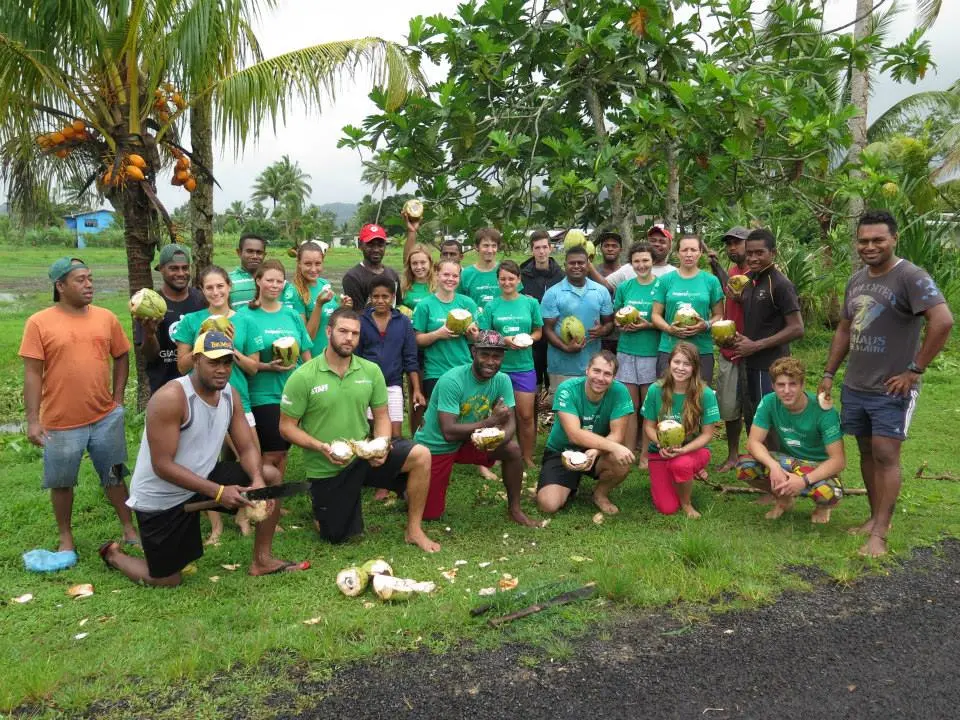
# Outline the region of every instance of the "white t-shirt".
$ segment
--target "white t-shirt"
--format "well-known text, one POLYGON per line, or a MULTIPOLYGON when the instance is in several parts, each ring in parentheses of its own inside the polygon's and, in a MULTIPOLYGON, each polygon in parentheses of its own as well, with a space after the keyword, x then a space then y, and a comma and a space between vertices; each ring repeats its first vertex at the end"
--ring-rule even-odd
MULTIPOLYGON (((615 288, 621 284, 636 277, 636 273, 631 264, 627 263, 617 270, 608 275, 605 279, 615 288)), ((676 267, 669 264, 661 266, 653 265, 652 272, 653 276, 658 278, 662 276, 676 271, 676 267)))

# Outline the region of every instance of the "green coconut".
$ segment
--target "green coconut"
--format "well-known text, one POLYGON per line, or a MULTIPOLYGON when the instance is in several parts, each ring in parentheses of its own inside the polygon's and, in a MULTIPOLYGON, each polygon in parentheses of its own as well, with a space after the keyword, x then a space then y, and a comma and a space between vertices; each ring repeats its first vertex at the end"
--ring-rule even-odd
POLYGON ((228 317, 223 315, 211 315, 202 322, 200 328, 200 332, 203 333, 213 331, 224 333, 228 332, 232 325, 232 324, 228 317))
POLYGON ((740 295, 743 291, 750 283, 751 281, 749 277, 741 274, 729 277, 727 284, 733 294, 740 295))
POLYGON ((295 364, 300 354, 299 344, 295 338, 290 336, 279 338, 272 343, 272 347, 273 359, 281 361, 283 365, 291 365, 295 364))
POLYGON ((616 312, 615 317, 616 324, 621 327, 639 322, 641 318, 641 314, 639 310, 633 306, 627 305, 616 312))
POLYGON ((585 235, 582 231, 575 229, 570 229, 565 236, 563 246, 565 251, 578 246, 582 246, 587 243, 587 239, 585 235))
POLYGON ((721 320, 714 323, 711 328, 711 335, 715 343, 721 347, 730 344, 736 335, 736 326, 734 321, 730 320, 721 320))
POLYGON ((458 335, 462 335, 467 329, 473 321, 473 317, 469 310, 459 308, 455 308, 448 313, 445 324, 450 331, 458 335))
POLYGON ((505 433, 501 428, 495 427, 483 428, 475 430, 471 435, 471 440, 476 448, 483 451, 492 451, 504 441, 505 437, 505 433))
POLYGON ((160 294, 149 288, 143 288, 135 293, 131 298, 129 302, 129 308, 132 315, 135 319, 142 320, 162 320, 166 313, 167 307, 165 300, 160 294))
POLYGON ((424 208, 423 203, 417 199, 409 199, 404 203, 403 208, 404 214, 411 219, 418 219, 423 216, 424 208))
POLYGON ((336 582, 337 586, 343 594, 349 597, 355 597, 361 594, 366 588, 369 582, 370 575, 360 568, 353 566, 340 571, 336 578, 336 582))
POLYGON ((591 241, 587 240, 583 245, 587 253, 588 259, 592 261, 595 257, 596 253, 596 249, 595 244, 591 241))
POLYGON ((365 572, 370 576, 384 575, 393 576, 393 568, 384 560, 379 558, 365 562, 361 567, 361 571, 365 572))
POLYGON ((414 311, 405 305, 401 305, 396 308, 399 312, 407 317, 412 319, 414 311))
POLYGON ((385 457, 389 453, 390 447, 390 442, 388 438, 384 437, 378 437, 368 440, 353 441, 351 444, 355 453, 359 458, 367 460, 385 457))
POLYGON ((564 318, 560 325, 560 337, 566 343, 583 341, 586 336, 586 330, 581 320, 575 316, 571 315, 564 318))
POLYGON ((660 447, 673 448, 679 447, 683 444, 685 437, 684 429, 681 423, 671 419, 667 419, 658 423, 657 430, 658 443, 660 447))
POLYGON ((691 327, 697 324, 701 319, 699 315, 690 303, 681 303, 678 307, 673 320, 673 324, 678 327, 691 327))
POLYGON ((338 461, 345 462, 351 460, 354 454, 354 450, 352 446, 349 442, 342 440, 338 440, 330 443, 329 448, 331 456, 332 454, 338 461))

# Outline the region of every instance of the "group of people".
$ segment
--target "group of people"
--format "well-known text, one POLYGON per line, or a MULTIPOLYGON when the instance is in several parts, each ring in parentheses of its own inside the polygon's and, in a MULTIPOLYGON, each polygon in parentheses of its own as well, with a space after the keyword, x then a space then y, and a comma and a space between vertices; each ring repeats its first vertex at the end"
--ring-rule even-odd
MULTIPOLYGON (((652 503, 660 513, 700 517, 692 502, 693 480, 706 474, 715 427, 725 423, 728 451, 720 468, 769 493, 769 519, 781 517, 801 495, 814 499, 813 522, 825 523, 842 495, 843 432, 856 436, 870 509, 863 554, 882 555, 900 483, 899 459, 925 368, 945 345, 953 320, 941 294, 926 271, 896 256, 897 222, 886 211, 869 211, 859 219, 857 249, 863 265, 850 280, 817 395, 805 390, 806 367, 790 354, 790 342, 804 335, 800 303, 792 283, 776 267, 776 239, 768 229, 731 228, 723 237, 728 266, 694 234, 675 239, 664 225, 651 226, 644 241, 632 244, 621 267, 622 236, 612 229, 596 236, 602 260, 595 265, 584 244, 567 243, 562 266, 551 257, 553 237, 539 230, 530 236, 531 257, 520 265, 499 256, 501 235, 491 227, 476 232, 477 263, 463 268, 459 242, 442 242, 439 261, 418 238, 420 220, 408 216, 401 274, 383 264, 388 238, 383 226, 365 225, 357 240, 364 260, 346 273, 339 296, 322 276, 326 245, 310 241, 299 246, 292 278, 257 235, 241 236, 235 271, 212 266, 199 273, 200 291, 190 288, 190 253, 178 244, 163 247, 157 267, 168 312, 160 321, 135 320, 134 341, 141 346, 152 395, 128 495, 123 410, 130 346, 114 314, 93 305, 93 273, 80 258, 61 258, 50 269, 55 304, 28 319, 22 344, 28 438, 44 448, 44 487, 50 490, 62 550, 74 549, 70 511, 80 460, 87 451, 123 526, 123 538, 100 547, 102 560, 139 583, 177 585, 184 567, 204 553, 199 514, 186 506, 211 499, 250 533, 245 491, 282 483, 290 444, 302 448, 315 522, 321 537, 336 543, 362 532, 361 489, 402 495, 407 507, 406 540, 430 553, 440 549, 422 525, 443 515, 454 465, 500 466, 510 518, 525 526, 541 525, 521 508, 522 479, 536 464, 538 395, 554 417, 539 466, 536 502, 541 514, 556 513, 574 497, 585 474, 594 480, 591 499, 604 514, 619 512, 609 495, 636 465, 649 471, 652 503), (377 455, 344 454, 340 440, 384 439, 377 455), (721 320, 734 321, 736 333, 715 358, 711 327, 721 320), (661 446, 657 427, 667 419, 682 426, 683 442, 661 446), (847 358, 841 417, 832 406, 832 379, 847 358), (125 553, 124 544, 142 543, 145 560, 125 553), (587 460, 574 467, 563 454, 574 449, 587 460), (273 343, 281 338, 294 354, 276 354, 273 343), (614 322, 619 310, 635 308, 628 322, 614 322), (568 318, 576 318, 584 334, 570 333, 568 318), (740 433, 746 426, 747 454, 740 454, 740 433), (468 317, 465 324, 451 326, 450 317, 468 317), (745 275, 743 290, 729 278, 745 275), (706 253, 712 273, 699 268, 706 253), (405 414, 412 438, 403 437, 405 414)), ((278 499, 256 523, 251 575, 298 571, 310 565, 273 557, 272 541, 281 511, 278 499)), ((211 543, 223 532, 218 513, 213 512, 211 543)))

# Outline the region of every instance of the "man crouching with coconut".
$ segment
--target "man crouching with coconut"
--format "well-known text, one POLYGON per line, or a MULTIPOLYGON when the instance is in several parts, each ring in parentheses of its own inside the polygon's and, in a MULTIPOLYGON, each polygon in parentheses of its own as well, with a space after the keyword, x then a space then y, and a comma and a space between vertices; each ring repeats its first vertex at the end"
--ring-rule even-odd
POLYGON ((441 546, 425 535, 421 524, 429 483, 431 457, 427 448, 403 439, 392 439, 387 389, 383 373, 377 365, 353 354, 360 341, 361 315, 352 308, 339 308, 332 313, 326 330, 328 343, 323 352, 297 369, 286 382, 281 400, 280 434, 288 441, 304 449, 304 467, 311 486, 313 510, 321 536, 330 542, 339 543, 364 532, 360 494, 363 487, 384 488, 407 496, 407 514, 406 541, 428 552, 437 552, 441 546), (368 408, 373 415, 373 439, 369 439, 368 408))
MULTIPOLYGON (((187 512, 185 503, 212 500, 230 511, 255 505, 242 495, 243 491, 281 483, 280 473, 272 466, 261 467, 262 460, 237 392, 228 384, 234 360, 233 342, 221 332, 209 332, 199 335, 194 345, 194 366, 191 374, 168 382, 152 396, 147 407, 145 427, 127 504, 136 511, 145 560, 125 554, 116 541, 102 544, 99 554, 110 569, 117 569, 133 581, 147 585, 172 587, 181 584, 183 568, 204 555, 199 512, 187 512), (240 462, 218 462, 220 451, 228 431, 240 462)), ((280 503, 267 500, 256 528, 251 576, 309 569, 309 562, 296 563, 279 560, 271 555, 272 542, 280 512, 280 503)))
POLYGON ((593 355, 587 365, 585 377, 568 379, 560 384, 555 392, 553 408, 557 418, 548 437, 543 456, 536 502, 542 512, 553 513, 562 508, 577 491, 582 474, 586 474, 598 480, 593 492, 593 502, 603 513, 614 514, 620 511, 609 499, 609 492, 625 480, 634 460, 634 454, 625 444, 628 423, 634 411, 630 394, 625 385, 615 379, 618 368, 617 357, 608 351, 602 351, 593 355))
POLYGON ((453 368, 440 377, 430 397, 422 428, 417 431, 414 439, 428 448, 432 455, 430 486, 424 516, 427 520, 438 519, 445 511, 446 494, 454 464, 464 464, 491 467, 497 460, 502 461, 504 486, 506 490, 509 516, 518 524, 537 527, 542 524, 525 516, 520 504, 523 475, 521 451, 514 437, 516 428, 513 390, 510 378, 500 370, 506 350, 502 336, 494 330, 481 331, 471 348, 472 363, 453 368))
POLYGON ((775 360, 769 371, 774 391, 763 397, 756 411, 747 446, 750 455, 741 456, 737 466, 737 477, 753 486, 772 493, 775 498, 775 506, 764 517, 775 520, 793 506, 797 496, 810 497, 816 505, 810 521, 820 524, 829 522, 831 509, 842 499, 843 492, 839 477, 846 464, 839 415, 832 405, 825 400, 823 408, 813 393, 804 390, 805 368, 802 362, 792 356, 775 360), (765 442, 770 432, 774 433, 783 452, 769 452, 765 442))

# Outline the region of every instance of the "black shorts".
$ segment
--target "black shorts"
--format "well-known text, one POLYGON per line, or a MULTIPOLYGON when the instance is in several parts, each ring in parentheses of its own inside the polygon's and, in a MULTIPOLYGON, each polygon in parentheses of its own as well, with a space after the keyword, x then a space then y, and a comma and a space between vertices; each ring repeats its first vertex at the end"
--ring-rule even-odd
POLYGON ((437 383, 440 378, 434 378, 430 379, 424 379, 422 382, 422 392, 425 398, 428 402, 437 383))
POLYGON ((363 522, 361 502, 361 488, 366 487, 386 488, 399 494, 405 490, 407 477, 401 470, 415 443, 405 439, 394 439, 387 459, 382 466, 374 467, 364 460, 356 459, 335 476, 318 479, 309 477, 314 515, 320 526, 320 536, 334 544, 363 533, 363 522))
MULTIPOLYGON (((184 503, 159 512, 136 511, 142 546, 150 576, 157 579, 173 575, 203 555, 203 546, 199 512, 185 512, 184 503)), ((207 479, 218 484, 248 486, 252 482, 238 462, 218 462, 207 479)), ((206 496, 197 494, 190 498, 187 502, 205 501, 211 499, 206 496)))
POLYGON ((571 497, 576 494, 582 475, 586 475, 593 478, 597 477, 596 472, 597 464, 600 458, 598 457, 589 471, 581 472, 570 470, 563 466, 561 453, 545 448, 543 454, 537 490, 549 485, 561 485, 571 491, 571 497))
POLYGON ((285 452, 289 450, 291 444, 280 435, 279 426, 281 412, 279 404, 270 404, 251 407, 256 423, 256 430, 262 452, 285 452))

